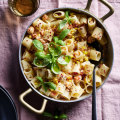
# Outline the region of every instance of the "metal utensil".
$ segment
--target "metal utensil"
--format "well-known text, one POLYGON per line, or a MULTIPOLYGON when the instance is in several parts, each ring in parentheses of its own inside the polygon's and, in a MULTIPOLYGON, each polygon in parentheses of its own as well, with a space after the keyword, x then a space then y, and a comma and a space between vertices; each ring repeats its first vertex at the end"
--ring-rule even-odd
MULTIPOLYGON (((99 65, 101 61, 103 56, 100 57, 102 58, 98 61, 90 60, 91 63, 95 65, 93 72, 93 84, 92 97, 92 120, 97 120, 97 116, 96 105, 96 85, 95 72, 95 68, 99 65)), ((93 42, 93 43, 89 45, 92 46, 95 48, 96 48, 96 50, 100 51, 102 54, 100 55, 103 55, 103 47, 97 42, 93 42)))

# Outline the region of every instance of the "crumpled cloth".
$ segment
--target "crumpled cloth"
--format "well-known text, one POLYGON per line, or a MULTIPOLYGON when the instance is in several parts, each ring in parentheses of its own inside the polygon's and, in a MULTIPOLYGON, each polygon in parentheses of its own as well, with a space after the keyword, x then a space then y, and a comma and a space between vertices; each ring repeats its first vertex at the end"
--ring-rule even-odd
MULTIPOLYGON (((24 79, 19 66, 18 54, 20 41, 21 41, 21 38, 25 31, 27 27, 31 22, 32 20, 42 13, 50 9, 56 8, 59 7, 67 7, 80 8, 84 9, 87 3, 87 0, 40 0, 40 4, 39 8, 36 13, 29 17, 22 18, 20 17, 15 16, 10 10, 8 6, 7 0, 0 0, 0 84, 8 90, 13 98, 17 107, 17 109, 19 120, 46 120, 47 118, 37 114, 33 113, 22 105, 19 100, 19 94, 23 92, 29 88, 29 87, 24 79)), ((97 114, 98 120, 120 120, 120 0, 108 0, 114 8, 115 12, 112 16, 105 20, 104 24, 106 25, 107 29, 110 34, 113 43, 114 51, 114 62, 112 71, 108 79, 101 89, 97 92, 97 114)), ((79 102, 67 104, 57 103, 50 101, 49 100, 46 109, 46 111, 50 112, 54 112, 56 108, 60 108, 58 109, 69 116, 67 120, 91 120, 91 97, 79 102)), ((102 4, 97 0, 93 0, 90 11, 99 17, 103 16, 104 14, 108 12, 108 9, 102 4)), ((33 92, 33 93, 27 96, 25 100, 37 108, 40 108, 43 100, 41 97, 37 95, 33 92)))

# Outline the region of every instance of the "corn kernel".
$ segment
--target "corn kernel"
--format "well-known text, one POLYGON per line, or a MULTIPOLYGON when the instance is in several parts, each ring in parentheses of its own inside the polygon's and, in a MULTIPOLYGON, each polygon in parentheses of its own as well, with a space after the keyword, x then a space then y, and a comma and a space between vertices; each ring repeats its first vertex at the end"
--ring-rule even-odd
POLYGON ((74 36, 71 37, 74 39, 74 36))
POLYGON ((91 79, 93 77, 89 75, 88 78, 91 79))
POLYGON ((75 15, 73 14, 75 13, 70 13, 71 16, 75 15))
POLYGON ((70 45, 70 42, 68 42, 67 45, 70 45))
POLYGON ((69 82, 72 82, 72 80, 69 80, 69 82))
POLYGON ((88 57, 85 57, 85 61, 88 61, 88 57))
POLYGON ((61 90, 61 88, 59 88, 57 89, 61 90))
POLYGON ((37 81, 33 84, 38 85, 38 82, 37 81))
POLYGON ((83 51, 83 52, 85 55, 89 53, 87 51, 83 51))
POLYGON ((81 59, 80 61, 82 64, 83 60, 83 59, 81 59))
POLYGON ((40 34, 37 35, 40 37, 40 34))
POLYGON ((83 49, 85 49, 85 46, 82 46, 83 49))
POLYGON ((71 55, 70 57, 73 58, 75 56, 71 55))
POLYGON ((30 35, 27 37, 32 38, 32 36, 30 35))
POLYGON ((67 79, 71 79, 71 77, 69 76, 67 76, 67 79))

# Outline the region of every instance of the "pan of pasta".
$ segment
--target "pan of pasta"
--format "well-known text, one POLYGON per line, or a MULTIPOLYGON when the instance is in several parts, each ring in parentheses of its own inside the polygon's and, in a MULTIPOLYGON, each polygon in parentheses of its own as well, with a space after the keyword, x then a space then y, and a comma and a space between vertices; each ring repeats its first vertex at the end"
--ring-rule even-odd
POLYGON ((59 8, 48 11, 33 20, 31 24, 28 27, 21 41, 19 52, 19 56, 20 66, 25 79, 28 84, 29 84, 30 88, 20 95, 20 101, 26 106, 33 111, 40 114, 43 113, 47 103, 47 100, 51 100, 57 102, 68 103, 80 101, 90 96, 92 91, 92 80, 93 70, 96 64, 91 63, 91 60, 95 61, 99 61, 101 60, 100 64, 96 68, 96 83, 97 91, 103 85, 111 71, 113 62, 113 48, 111 39, 103 23, 103 21, 113 14, 114 11, 112 7, 108 2, 104 0, 100 0, 103 4, 109 8, 109 12, 101 18, 98 18, 89 12, 89 10, 92 0, 88 0, 87 6, 84 10, 80 9, 70 8, 59 8), (34 108, 24 100, 24 97, 32 91, 36 92, 38 94, 44 98, 42 108, 38 110, 34 108))

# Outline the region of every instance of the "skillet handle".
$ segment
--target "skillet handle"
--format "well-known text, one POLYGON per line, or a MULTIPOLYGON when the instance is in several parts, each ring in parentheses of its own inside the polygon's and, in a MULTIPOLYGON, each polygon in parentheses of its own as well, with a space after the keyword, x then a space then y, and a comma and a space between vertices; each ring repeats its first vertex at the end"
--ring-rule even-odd
POLYGON ((23 104, 32 111, 38 114, 42 114, 44 112, 47 102, 46 98, 45 100, 44 98, 42 106, 40 110, 38 110, 34 108, 25 101, 24 102, 24 97, 28 94, 32 92, 32 89, 30 87, 29 89, 22 93, 19 97, 19 99, 22 103, 23 104))
MULTIPOLYGON (((100 19, 102 22, 109 17, 114 13, 114 10, 110 3, 109 3, 105 0, 98 0, 105 5, 105 6, 109 8, 109 12, 101 18, 100 19)), ((89 11, 91 4, 92 0, 88 0, 87 6, 86 6, 85 10, 89 11)))

